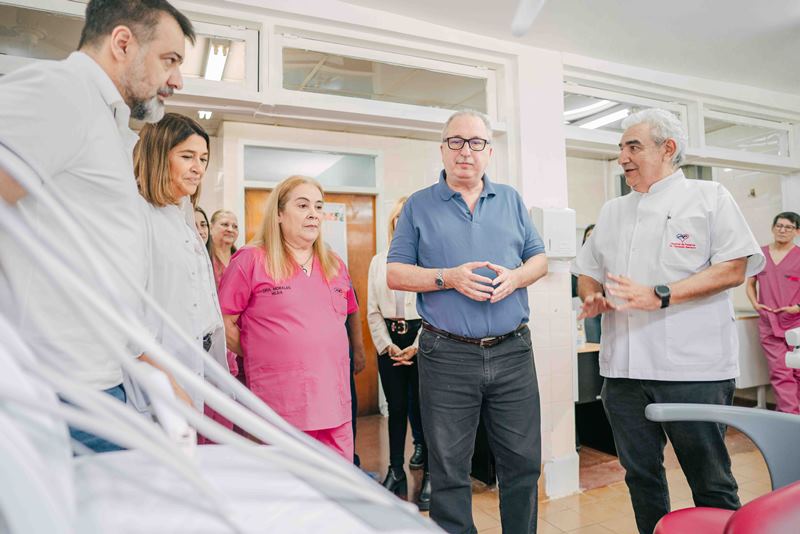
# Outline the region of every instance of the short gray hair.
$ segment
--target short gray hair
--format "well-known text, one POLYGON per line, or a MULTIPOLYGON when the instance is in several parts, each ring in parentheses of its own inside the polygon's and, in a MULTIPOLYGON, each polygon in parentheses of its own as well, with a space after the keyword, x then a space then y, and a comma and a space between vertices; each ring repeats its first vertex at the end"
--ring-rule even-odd
POLYGON ((676 145, 676 151, 672 159, 672 163, 676 167, 680 166, 685 160, 685 153, 688 141, 688 137, 683 125, 679 119, 672 113, 663 109, 653 108, 651 109, 645 109, 632 114, 623 120, 621 125, 624 130, 642 123, 649 125, 651 135, 655 143, 661 145, 669 139, 673 139, 676 145))
POLYGON ((452 121, 459 117, 466 116, 475 117, 481 120, 484 124, 486 128, 488 138, 488 142, 492 140, 492 130, 489 117, 484 113, 474 110, 462 110, 454 113, 448 118, 444 125, 441 137, 443 141, 447 135, 447 131, 452 121))

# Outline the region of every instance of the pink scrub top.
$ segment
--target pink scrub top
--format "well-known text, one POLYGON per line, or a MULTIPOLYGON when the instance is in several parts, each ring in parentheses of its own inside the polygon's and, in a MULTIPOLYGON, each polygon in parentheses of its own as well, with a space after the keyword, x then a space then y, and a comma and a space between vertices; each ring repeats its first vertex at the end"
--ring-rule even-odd
MULTIPOLYGON (((774 309, 782 307, 800 304, 800 248, 795 246, 790 250, 779 264, 775 264, 769 252, 769 246, 763 246, 762 250, 766 258, 765 268, 757 275, 759 303, 774 309)), ((773 335, 777 337, 784 337, 787 330, 800 326, 800 314, 783 313, 775 313, 764 311, 760 313, 761 328, 771 329, 773 335)))
POLYGON ((291 424, 304 431, 334 428, 351 420, 349 345, 345 324, 347 315, 359 310, 346 266, 340 261, 339 273, 329 282, 324 278, 318 258, 314 258, 311 276, 306 276, 299 268, 290 279, 277 283, 266 273, 264 250, 260 247, 244 247, 234 255, 221 280, 219 296, 223 315, 239 315, 240 340, 248 388, 291 424))

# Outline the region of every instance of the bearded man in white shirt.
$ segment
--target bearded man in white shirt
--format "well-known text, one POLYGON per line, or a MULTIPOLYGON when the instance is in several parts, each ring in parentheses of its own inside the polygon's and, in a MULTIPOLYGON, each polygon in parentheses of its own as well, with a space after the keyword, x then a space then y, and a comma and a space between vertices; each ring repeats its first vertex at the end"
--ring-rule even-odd
MULTIPOLYGON (((0 143, 37 170, 45 186, 72 213, 90 245, 106 262, 106 271, 118 293, 114 299, 143 317, 142 303, 136 290, 125 281, 127 277, 144 289, 148 274, 143 206, 133 174, 132 151, 138 137, 129 127, 129 117, 155 123, 164 115, 164 100, 183 85, 179 68, 185 54, 185 39, 195 40, 191 22, 165 0, 92 0, 87 4, 85 22, 77 52, 60 62, 38 62, 0 78, 0 143)), ((152 362, 120 332, 108 331, 116 343, 102 343, 96 334, 99 329, 109 330, 104 317, 69 298, 8 234, 0 231, 0 311, 10 319, 36 355, 47 359, 73 378, 124 401, 126 396, 121 366, 114 353, 152 362)), ((76 258, 76 246, 53 213, 27 192, 0 165, 0 197, 15 203, 32 227, 64 257, 73 258, 87 281, 95 275, 85 258, 76 258)), ((71 430, 73 437, 97 452, 115 450, 117 446, 85 432, 71 430)), ((172 380, 177 396, 189 402, 187 394, 172 380)))
POLYGON ((764 268, 764 257, 732 196, 719 183, 686 179, 679 167, 683 161, 687 136, 680 121, 668 111, 653 109, 635 113, 624 121, 619 160, 632 191, 603 205, 595 230, 577 257, 574 274, 579 275, 578 292, 583 302, 582 317, 603 316, 599 373, 605 377, 602 398, 623 467, 640 533, 651 534, 658 520, 670 510, 668 487, 663 466, 663 450, 669 437, 690 486, 695 505, 735 510, 741 505, 724 441, 725 425, 693 422, 654 423, 645 418, 646 404, 664 402, 731 404, 738 371, 738 342, 729 290, 764 268))

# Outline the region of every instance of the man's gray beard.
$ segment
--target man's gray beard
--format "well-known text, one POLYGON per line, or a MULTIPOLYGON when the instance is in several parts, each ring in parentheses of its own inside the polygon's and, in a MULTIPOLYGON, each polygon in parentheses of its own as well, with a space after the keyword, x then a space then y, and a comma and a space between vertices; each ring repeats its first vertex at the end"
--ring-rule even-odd
POLYGON ((165 113, 165 105, 159 100, 157 96, 155 96, 145 101, 137 100, 131 107, 131 117, 134 119, 150 123, 157 123, 162 119, 165 113))

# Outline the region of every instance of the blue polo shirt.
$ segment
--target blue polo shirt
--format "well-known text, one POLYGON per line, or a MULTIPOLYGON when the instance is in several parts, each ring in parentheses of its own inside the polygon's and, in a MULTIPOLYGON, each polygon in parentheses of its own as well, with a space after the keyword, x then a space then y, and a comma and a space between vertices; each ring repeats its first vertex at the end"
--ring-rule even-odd
MULTIPOLYGON (((487 261, 510 268, 516 268, 533 256, 544 252, 544 245, 530 218, 519 194, 510 186, 491 183, 487 175, 483 176, 484 188, 472 214, 461 194, 449 188, 442 170, 438 183, 415 193, 408 199, 400 216, 388 254, 387 263, 401 263, 430 268, 450 268, 474 261, 487 261)), ((417 306, 420 316, 434 326, 457 335, 479 338, 501 335, 512 331, 529 319, 527 288, 520 288, 504 299, 496 303, 474 301, 452 289, 418 293, 417 306)), ((486 267, 474 272, 493 279, 497 274, 486 267)))

